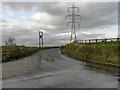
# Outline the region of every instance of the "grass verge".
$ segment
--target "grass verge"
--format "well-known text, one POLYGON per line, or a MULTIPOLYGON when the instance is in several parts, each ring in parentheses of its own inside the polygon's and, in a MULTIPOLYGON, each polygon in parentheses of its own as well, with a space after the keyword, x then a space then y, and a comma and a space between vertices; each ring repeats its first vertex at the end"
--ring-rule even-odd
POLYGON ((119 53, 120 49, 118 42, 110 42, 104 43, 106 42, 101 42, 99 43, 89 43, 83 44, 71 43, 61 47, 61 53, 65 54, 78 60, 86 61, 91 62, 104 64, 109 65, 116 66, 120 65, 120 62, 118 58, 120 57, 119 53))
POLYGON ((34 53, 38 51, 44 49, 55 48, 57 47, 39 47, 41 48, 37 47, 33 47, 19 46, 2 46, 2 51, 1 49, 0 54, 2 54, 1 57, 2 55, 2 60, 0 61, 4 62, 13 61, 29 56, 34 53))

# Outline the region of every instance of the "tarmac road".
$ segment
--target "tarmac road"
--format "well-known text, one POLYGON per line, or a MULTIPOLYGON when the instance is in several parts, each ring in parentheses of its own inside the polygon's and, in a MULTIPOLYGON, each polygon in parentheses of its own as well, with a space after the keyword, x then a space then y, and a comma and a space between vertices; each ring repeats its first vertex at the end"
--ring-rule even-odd
POLYGON ((116 75, 116 73, 104 71, 105 70, 95 69, 90 67, 86 67, 83 62, 78 61, 66 56, 61 54, 58 47, 53 49, 49 49, 40 51, 28 58, 27 59, 33 58, 31 59, 34 61, 34 65, 33 63, 28 63, 32 65, 28 66, 27 66, 23 68, 20 65, 23 60, 25 64, 26 63, 28 62, 25 62, 26 58, 25 59, 13 62, 10 62, 9 67, 13 68, 8 70, 7 67, 8 64, 6 63, 3 64, 3 75, 5 76, 2 84, 3 88, 118 88, 118 78, 116 75), (16 67, 17 69, 17 64, 19 65, 18 68, 19 69, 14 70, 16 67), (31 69, 28 70, 29 67, 33 67, 35 68, 31 69), (15 63, 16 66, 15 66, 11 64, 14 63, 15 63), (17 70, 20 70, 19 73, 17 73, 17 70), (11 70, 12 72, 9 71, 11 70), (12 67, 14 66, 14 68, 12 67), (21 68, 23 69, 20 69, 21 68), (23 70, 24 69, 26 70, 23 70), (21 73, 23 74, 20 74, 21 73))

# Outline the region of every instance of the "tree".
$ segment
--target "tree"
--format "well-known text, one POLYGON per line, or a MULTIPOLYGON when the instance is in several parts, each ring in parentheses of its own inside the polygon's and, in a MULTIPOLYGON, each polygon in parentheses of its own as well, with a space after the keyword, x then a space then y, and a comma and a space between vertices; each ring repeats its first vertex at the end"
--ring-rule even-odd
POLYGON ((14 38, 13 37, 9 37, 7 41, 5 41, 5 46, 16 46, 16 43, 14 38))

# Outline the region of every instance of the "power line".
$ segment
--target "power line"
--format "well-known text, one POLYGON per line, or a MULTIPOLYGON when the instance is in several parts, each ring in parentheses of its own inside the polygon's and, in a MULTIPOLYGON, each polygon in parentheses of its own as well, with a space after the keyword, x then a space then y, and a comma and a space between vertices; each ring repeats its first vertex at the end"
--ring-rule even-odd
POLYGON ((81 16, 75 13, 76 8, 77 9, 79 13, 79 8, 74 6, 74 3, 72 7, 68 7, 68 11, 69 13, 71 9, 72 13, 72 14, 66 16, 66 20, 68 17, 71 17, 72 20, 69 22, 67 22, 67 27, 70 22, 71 24, 71 31, 70 42, 73 40, 73 41, 77 40, 76 29, 76 24, 78 24, 80 28, 80 24, 77 20, 76 22, 76 17, 79 16, 81 20, 81 16), (74 37, 75 38, 73 38, 73 37, 74 37))

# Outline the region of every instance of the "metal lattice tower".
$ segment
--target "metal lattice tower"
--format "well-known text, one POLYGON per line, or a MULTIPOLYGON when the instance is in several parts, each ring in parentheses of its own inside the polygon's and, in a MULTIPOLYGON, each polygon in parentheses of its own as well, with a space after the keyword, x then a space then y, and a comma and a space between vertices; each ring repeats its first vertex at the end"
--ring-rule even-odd
POLYGON ((71 30, 70 43, 73 39, 73 41, 77 40, 76 29, 76 24, 77 22, 80 28, 80 23, 76 21, 76 16, 79 16, 81 20, 81 16, 76 14, 75 11, 77 9, 79 13, 79 8, 74 6, 74 3, 72 7, 68 7, 68 12, 69 12, 71 8, 72 14, 66 16, 66 20, 68 17, 71 17, 72 20, 69 22, 67 22, 67 27, 70 22, 71 24, 71 30), (73 38, 74 35, 74 40, 73 38))

